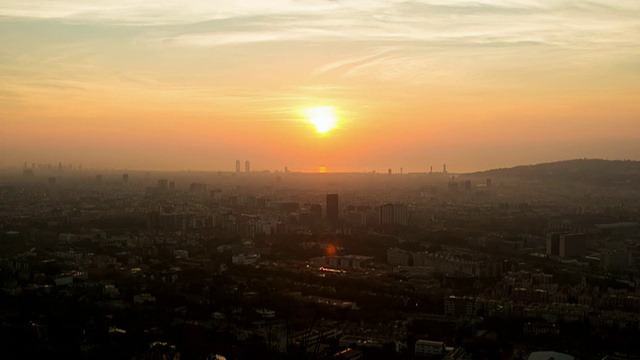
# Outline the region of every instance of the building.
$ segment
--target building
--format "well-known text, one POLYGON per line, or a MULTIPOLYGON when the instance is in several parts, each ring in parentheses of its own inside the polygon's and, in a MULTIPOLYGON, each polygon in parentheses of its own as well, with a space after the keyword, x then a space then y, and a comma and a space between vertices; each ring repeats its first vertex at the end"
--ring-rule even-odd
POLYGON ((444 355, 445 347, 443 342, 424 340, 417 340, 415 344, 415 356, 425 356, 440 355, 444 355))
POLYGON ((137 304, 141 305, 147 303, 154 303, 156 302, 156 298, 150 294, 148 293, 141 293, 143 294, 138 294, 134 295, 134 303, 137 304))
POLYGON ((326 218, 328 223, 333 227, 337 227, 339 218, 339 209, 338 194, 326 194, 326 218))
POLYGON ((546 246, 546 254, 549 256, 559 256, 560 235, 562 234, 558 233, 549 233, 548 235, 547 233, 546 246))
POLYGON ((583 234, 564 234, 560 235, 559 244, 559 256, 562 258, 567 258, 584 256, 586 249, 586 236, 583 234))
POLYGON ((382 204, 379 209, 379 222, 381 226, 388 225, 395 225, 406 226, 408 223, 408 213, 407 206, 403 204, 382 204))
POLYGON ((628 268, 633 265, 633 260, 632 253, 628 251, 627 247, 621 247, 614 249, 607 249, 602 252, 600 259, 602 268, 608 271, 614 271, 623 270, 628 268))
POLYGON ((381 226, 387 224, 393 224, 394 215, 394 211, 393 204, 384 204, 380 206, 379 211, 379 222, 381 226))
POLYGON ((251 161, 247 160, 245 162, 245 171, 246 173, 250 173, 250 162, 251 161))
POLYGON ((317 257, 310 259, 310 263, 317 266, 330 267, 336 269, 357 269, 369 267, 374 259, 373 257, 357 255, 350 255, 341 255, 327 256, 317 257))
POLYGON ((445 316, 450 317, 454 317, 458 318, 463 317, 468 317, 475 316, 478 310, 477 301, 475 297, 468 297, 450 296, 444 299, 444 310, 445 316))

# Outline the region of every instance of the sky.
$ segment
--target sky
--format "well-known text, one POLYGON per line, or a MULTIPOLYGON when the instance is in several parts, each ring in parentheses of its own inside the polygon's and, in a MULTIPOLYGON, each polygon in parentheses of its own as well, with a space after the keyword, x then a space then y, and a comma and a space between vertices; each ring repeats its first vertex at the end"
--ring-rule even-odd
POLYGON ((192 0, 0 0, 0 167, 20 167, 24 163, 82 164, 86 168, 104 168, 160 170, 235 170, 235 160, 250 160, 253 170, 315 171, 322 166, 330 171, 385 171, 423 172, 446 165, 452 173, 578 158, 640 159, 640 2, 636 0, 581 1, 279 0, 196 1, 192 0), (305 116, 310 107, 333 107, 339 126, 321 135, 305 116))

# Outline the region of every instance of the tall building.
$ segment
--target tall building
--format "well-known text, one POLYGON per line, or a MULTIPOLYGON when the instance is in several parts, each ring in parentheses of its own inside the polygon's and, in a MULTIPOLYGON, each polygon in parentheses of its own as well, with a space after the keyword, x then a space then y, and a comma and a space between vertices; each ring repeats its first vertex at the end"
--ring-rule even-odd
POLYGON ((124 183, 128 183, 129 179, 129 174, 126 173, 122 175, 122 178, 124 183))
POLYGON ((445 316, 450 317, 454 317, 458 318, 463 317, 471 317, 476 315, 478 308, 476 298, 467 296, 463 297, 455 296, 450 296, 444 299, 444 308, 445 316))
POLYGON ((380 225, 388 225, 393 224, 394 214, 394 208, 393 204, 388 203, 390 204, 384 204, 380 206, 379 211, 379 221, 380 225))
POLYGON ((250 173, 250 162, 251 161, 247 160, 245 162, 245 171, 246 173, 250 173))
POLYGON ((584 255, 586 251, 586 238, 585 234, 564 234, 560 235, 559 248, 559 256, 563 258, 579 257, 584 255))
POLYGON ((241 165, 240 160, 236 160, 236 164, 235 169, 236 174, 239 174, 241 169, 241 165))
POLYGON ((560 233, 549 233, 548 235, 547 233, 546 254, 549 256, 559 256, 560 240, 560 233))
POLYGON ((326 218, 329 224, 334 227, 338 225, 339 211, 338 194, 326 194, 326 218))
POLYGON ((379 209, 379 225, 395 225, 406 226, 408 223, 408 215, 407 206, 404 204, 392 204, 390 203, 381 205, 379 209))

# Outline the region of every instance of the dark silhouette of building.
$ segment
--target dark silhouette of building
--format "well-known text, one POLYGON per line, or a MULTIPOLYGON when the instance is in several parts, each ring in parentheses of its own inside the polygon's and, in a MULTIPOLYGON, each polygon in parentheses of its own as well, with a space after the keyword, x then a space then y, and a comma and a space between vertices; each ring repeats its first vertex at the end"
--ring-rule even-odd
POLYGON ((561 233, 549 233, 548 235, 547 233, 546 254, 549 256, 559 256, 560 237, 561 233))
POLYGON ((329 224, 334 227, 338 225, 339 211, 338 194, 327 194, 326 199, 326 218, 329 224))
POLYGON ((251 161, 247 160, 245 162, 245 171, 246 173, 250 173, 250 162, 251 161))
POLYGON ((240 160, 236 160, 235 171, 236 174, 239 174, 241 169, 241 165, 240 160))
POLYGON ((584 255, 586 251, 586 236, 583 234, 564 234, 560 235, 559 244, 559 256, 563 258, 579 257, 584 255))

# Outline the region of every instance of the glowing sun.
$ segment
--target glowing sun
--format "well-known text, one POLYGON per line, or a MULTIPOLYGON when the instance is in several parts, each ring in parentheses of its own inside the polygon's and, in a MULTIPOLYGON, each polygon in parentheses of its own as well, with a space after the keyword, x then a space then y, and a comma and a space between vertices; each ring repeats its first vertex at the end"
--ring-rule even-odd
POLYGON ((337 127, 338 123, 338 119, 335 113, 334 107, 330 106, 319 106, 308 108, 303 110, 303 114, 304 114, 308 122, 314 125, 318 133, 323 134, 337 127))

